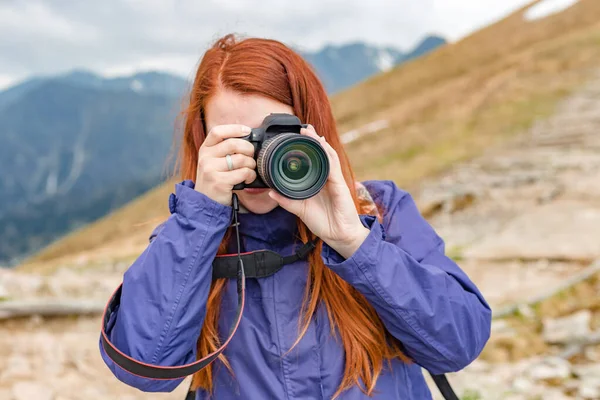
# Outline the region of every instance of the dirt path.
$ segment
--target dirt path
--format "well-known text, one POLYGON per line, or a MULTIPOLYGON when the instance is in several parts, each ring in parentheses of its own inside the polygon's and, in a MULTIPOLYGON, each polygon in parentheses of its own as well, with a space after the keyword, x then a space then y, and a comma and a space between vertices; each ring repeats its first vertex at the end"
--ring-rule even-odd
POLYGON ((478 284, 490 301, 496 305, 528 297, 562 281, 566 277, 600 257, 600 146, 600 75, 585 88, 562 103, 553 118, 535 125, 529 133, 508 146, 492 151, 478 159, 461 165, 434 180, 422 184, 414 193, 417 201, 441 236, 447 241, 447 252, 460 259, 460 264, 478 284))

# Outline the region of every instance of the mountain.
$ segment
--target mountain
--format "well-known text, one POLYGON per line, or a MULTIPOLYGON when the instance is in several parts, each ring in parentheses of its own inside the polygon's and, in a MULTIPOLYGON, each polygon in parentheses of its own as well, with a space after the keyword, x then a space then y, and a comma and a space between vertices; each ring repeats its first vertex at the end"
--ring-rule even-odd
MULTIPOLYGON (((78 69, 57 76, 33 78, 0 92, 0 139, 3 144, 0 148, 0 185, 0 263, 14 261, 41 248, 64 234, 103 216, 160 183, 169 167, 167 156, 171 147, 176 117, 190 84, 183 78, 160 72, 142 72, 127 76, 107 78, 85 70, 78 69)), ((329 46, 317 52, 303 54, 314 67, 330 92, 338 91, 380 72, 389 70, 408 56, 395 49, 371 46, 363 43, 353 43, 343 46, 329 46)), ((430 50, 444 41, 431 42, 427 37, 428 46, 416 47, 421 52, 430 50)))
MULTIPOLYGON (((456 162, 484 154, 491 154, 517 135, 535 124, 542 129, 538 136, 543 137, 543 124, 536 123, 553 114, 559 102, 596 74, 600 63, 600 28, 600 3, 596 0, 581 0, 570 8, 560 13, 531 21, 525 18, 526 7, 450 46, 445 46, 426 56, 411 61, 373 77, 331 97, 331 101, 340 132, 356 131, 379 121, 384 121, 379 130, 349 143, 346 148, 358 179, 389 179, 412 193, 422 179, 450 169, 456 162)), ((146 247, 149 233, 168 213, 168 196, 174 189, 172 181, 156 188, 111 214, 57 241, 27 261, 28 268, 44 270, 53 264, 68 265, 84 259, 91 263, 110 255, 121 260, 132 260, 146 247)), ((444 191, 443 206, 423 198, 419 205, 429 210, 446 207, 463 209, 462 199, 455 205, 455 194, 444 191)), ((505 162, 487 171, 495 175, 491 184, 498 185, 494 192, 503 199, 509 187, 504 187, 505 162)), ((581 167, 577 161, 580 153, 574 150, 573 159, 560 164, 560 168, 576 173, 581 167)), ((461 176, 468 190, 485 182, 474 181, 470 168, 461 176)), ((520 195, 547 199, 547 194, 536 187, 520 195)), ((583 127, 573 118, 565 121, 577 137, 583 127)), ((565 143, 562 137, 549 137, 547 145, 565 143)), ((504 201, 521 204, 522 198, 508 196, 504 201)), ((517 176, 519 182, 530 182, 530 175, 517 176)), ((477 206, 481 200, 477 191, 473 200, 477 206)), ((468 225, 470 218, 464 219, 457 214, 457 218, 468 225)), ((458 231, 460 238, 473 235, 458 231)), ((544 173, 531 179, 545 179, 544 173)), ((549 147, 546 159, 554 154, 549 147)), ((518 166, 529 169, 529 163, 518 166)), ((476 207, 478 213, 486 210, 476 207)))
POLYGON ((162 74, 141 74, 126 78, 105 79, 80 71, 51 79, 34 79, 8 91, 10 96, 0 98, 4 100, 0 113, 0 172, 0 260, 11 259, 35 250, 74 228, 95 220, 161 182, 165 174, 167 156, 173 141, 174 124, 181 98, 177 93, 187 84, 184 80, 162 74), (130 87, 136 82, 140 82, 134 89, 130 87))
POLYGON ((106 78, 100 77, 88 71, 82 70, 76 70, 57 78, 60 80, 81 86, 106 90, 124 91, 131 90, 138 93, 156 94, 174 97, 182 97, 189 85, 184 79, 167 73, 155 71, 142 72, 129 76, 110 78, 106 78))
POLYGON ((302 56, 314 67, 328 92, 335 93, 382 71, 387 71, 395 65, 404 57, 399 50, 387 47, 377 47, 368 45, 364 43, 353 43, 341 46, 327 46, 320 50, 312 53, 301 52, 302 56))
POLYGON ((316 52, 307 52, 299 51, 302 56, 314 66, 327 91, 332 94, 339 92, 378 73, 386 71, 402 63, 419 57, 445 44, 446 40, 438 36, 427 36, 410 51, 406 53, 391 47, 381 47, 359 42, 335 46, 329 45, 316 52))
POLYGON ((404 55, 404 56, 398 59, 397 63, 402 63, 422 56, 446 44, 447 42, 445 39, 439 36, 432 35, 425 38, 412 50, 404 55))
POLYGON ((132 91, 147 94, 154 94, 180 98, 184 96, 189 84, 185 79, 167 73, 155 71, 140 72, 129 76, 106 78, 85 70, 77 69, 61 75, 48 77, 35 77, 27 80, 0 92, 0 109, 23 96, 40 85, 51 81, 64 83, 72 86, 81 87, 103 91, 132 91))

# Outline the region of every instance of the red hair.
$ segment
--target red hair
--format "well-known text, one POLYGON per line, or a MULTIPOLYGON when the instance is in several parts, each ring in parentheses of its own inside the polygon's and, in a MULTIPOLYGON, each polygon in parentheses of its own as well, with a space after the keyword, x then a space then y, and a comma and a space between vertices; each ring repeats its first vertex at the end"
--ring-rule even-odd
MULTIPOLYGON (((182 179, 190 179, 195 181, 198 150, 206 136, 204 117, 207 103, 220 88, 265 96, 292 107, 296 116, 304 123, 312 124, 318 133, 325 136, 327 141, 336 151, 339 157, 344 177, 352 194, 358 213, 364 208, 357 197, 351 166, 336 129, 335 121, 327 95, 321 83, 307 62, 290 48, 275 40, 253 38, 237 41, 233 35, 227 35, 217 41, 204 55, 198 68, 190 95, 188 108, 184 111, 185 121, 179 161, 182 179)), ((333 336, 338 331, 345 350, 345 363, 344 374, 334 397, 353 385, 358 385, 364 393, 371 395, 383 366, 383 361, 398 358, 406 362, 410 361, 400 351, 400 343, 388 333, 375 310, 359 292, 323 264, 320 254, 322 246, 321 242, 309 257, 310 269, 300 314, 300 333, 292 349, 305 334, 317 306, 321 301, 325 304, 333 336)), ((213 281, 209 295, 205 320, 198 342, 198 357, 202 357, 216 350, 220 344, 217 325, 224 279, 213 281)), ((192 387, 205 389, 212 393, 213 385, 212 365, 194 375, 192 387)), ((314 237, 299 219, 298 226, 301 239, 305 242, 314 237)), ((219 253, 224 253, 229 231, 220 247, 219 253)), ((226 358, 222 355, 218 358, 232 371, 226 358)))

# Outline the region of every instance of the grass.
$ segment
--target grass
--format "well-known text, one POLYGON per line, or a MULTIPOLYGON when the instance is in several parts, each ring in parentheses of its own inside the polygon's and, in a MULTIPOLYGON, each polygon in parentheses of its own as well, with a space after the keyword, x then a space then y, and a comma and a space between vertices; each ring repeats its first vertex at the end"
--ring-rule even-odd
POLYGON ((483 400, 483 398, 478 391, 470 390, 466 390, 462 396, 461 395, 461 400, 483 400))
MULTIPOLYGON (((600 1, 582 0, 571 8, 546 18, 530 22, 523 19, 524 8, 458 42, 445 46, 427 55, 379 75, 335 96, 330 100, 341 133, 377 120, 388 120, 389 127, 351 143, 346 148, 359 179, 390 179, 409 190, 419 181, 448 169, 456 162, 470 158, 501 145, 529 127, 536 121, 552 114, 560 100, 581 86, 600 64, 600 1)), ((63 238, 27 261, 29 266, 55 260, 63 260, 79 253, 103 251, 107 255, 111 250, 123 257, 140 252, 153 225, 168 215, 166 211, 167 198, 173 187, 171 183, 153 191, 100 221, 63 238)))
POLYGON ((124 207, 108 215, 101 220, 73 232, 48 247, 28 260, 20 268, 27 270, 53 269, 63 264, 71 265, 76 267, 80 264, 101 264, 103 259, 113 262, 121 260, 128 260, 147 244, 148 237, 154 227, 168 217, 168 196, 174 189, 174 182, 169 182, 150 191, 124 207), (91 260, 86 259, 86 255, 78 257, 78 253, 84 253, 91 250, 95 250, 91 260))

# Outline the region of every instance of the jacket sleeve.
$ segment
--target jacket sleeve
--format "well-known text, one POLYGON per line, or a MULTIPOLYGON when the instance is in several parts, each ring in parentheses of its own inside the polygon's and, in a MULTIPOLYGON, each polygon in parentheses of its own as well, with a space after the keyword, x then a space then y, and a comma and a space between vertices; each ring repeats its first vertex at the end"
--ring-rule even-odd
MULTIPOLYGON (((138 361, 161 366, 175 366, 194 362, 197 354, 196 344, 204 321, 206 303, 212 279, 212 262, 230 221, 231 207, 225 206, 194 190, 192 181, 185 181, 176 185, 176 193, 169 198, 170 217, 154 233, 149 245, 124 274, 120 304, 110 317, 107 333, 111 342, 122 352, 138 361)), ((166 392, 174 390, 183 380, 152 380, 132 375, 115 364, 106 354, 100 341, 100 350, 103 360, 118 379, 129 385, 148 392, 166 392)))
POLYGON ((374 200, 385 207, 382 224, 373 216, 361 216, 364 225, 370 228, 369 235, 356 252, 346 260, 326 244, 323 248, 322 257, 326 265, 365 296, 374 308, 391 334, 402 342, 407 355, 420 365, 434 374, 458 371, 472 362, 480 353, 489 338, 491 326, 491 311, 487 302, 474 284, 453 260, 445 255, 443 241, 421 215, 409 194, 397 188, 393 182, 365 183, 370 190, 375 186, 374 200))

